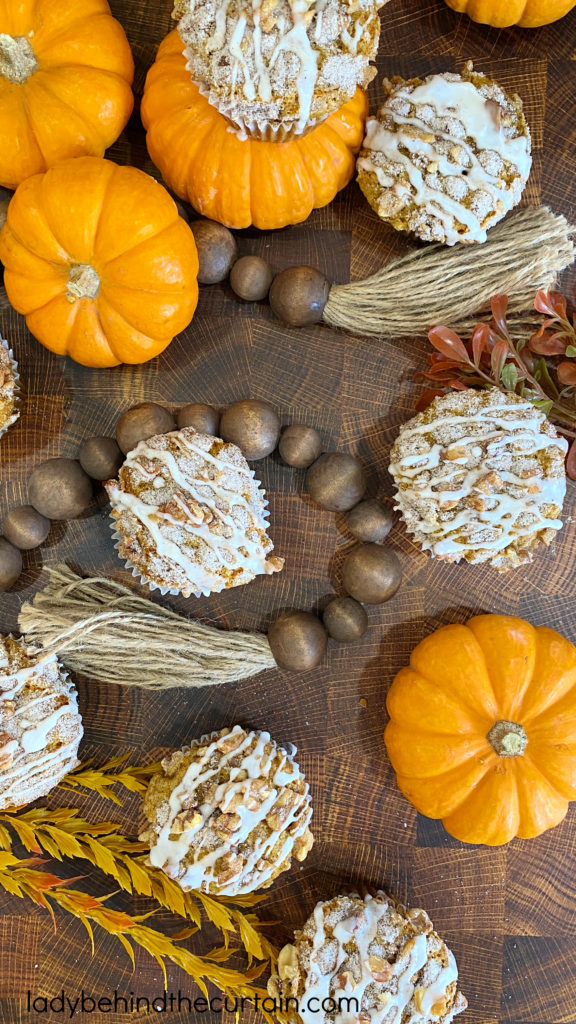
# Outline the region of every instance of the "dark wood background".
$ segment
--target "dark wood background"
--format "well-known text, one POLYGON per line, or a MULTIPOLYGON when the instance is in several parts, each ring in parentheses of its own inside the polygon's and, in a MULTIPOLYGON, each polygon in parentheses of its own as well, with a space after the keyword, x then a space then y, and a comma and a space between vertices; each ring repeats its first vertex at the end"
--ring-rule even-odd
MULTIPOLYGON (((435 564, 415 549, 399 526, 390 541, 401 557, 405 578, 399 594, 386 606, 371 609, 369 633, 354 646, 331 645, 323 667, 305 676, 270 672, 236 686, 152 695, 78 681, 85 731, 82 753, 102 761, 128 749, 140 760, 214 728, 239 723, 270 730, 279 741, 295 741, 314 796, 316 845, 306 864, 281 877, 264 905, 264 915, 282 920, 274 936, 280 944, 308 915, 317 901, 353 884, 382 886, 413 906, 423 905, 457 954, 469 1024, 558 1024, 576 1021, 576 808, 558 828, 540 838, 493 850, 452 841, 440 825, 418 816, 397 790, 382 742, 386 689, 414 645, 435 627, 483 611, 511 612, 556 628, 575 641, 574 564, 576 533, 572 518, 576 487, 570 484, 565 527, 554 550, 542 554, 533 566, 502 576, 490 570, 435 564)), ((194 323, 161 357, 142 367, 90 371, 51 355, 33 340, 0 291, 0 326, 17 353, 25 388, 21 420, 0 445, 0 514, 26 499, 26 478, 34 465, 53 455, 76 456, 81 440, 95 433, 113 433, 118 414, 140 400, 154 400, 174 408, 197 399, 221 406, 249 395, 274 402, 284 422, 309 422, 321 431, 326 447, 356 452, 368 468, 371 493, 390 501, 391 483, 386 471, 389 448, 400 423, 411 415, 414 400, 413 371, 423 364, 426 342, 408 338, 386 343, 343 335, 323 327, 291 331, 275 323, 265 305, 239 305, 224 285, 202 290, 194 323)), ((410 75, 456 69, 467 59, 522 95, 534 139, 534 165, 525 201, 547 203, 576 222, 576 63, 576 11, 555 25, 539 30, 491 30, 449 11, 440 0, 392 0, 384 10, 378 74, 410 75)), ((303 476, 271 458, 258 466, 271 501, 271 534, 287 565, 283 573, 207 600, 169 601, 174 607, 226 627, 265 629, 280 608, 315 608, 339 586, 339 565, 351 541, 337 517, 313 507, 302 493, 303 476)), ((24 992, 54 996, 59 990, 153 994, 162 990, 160 971, 146 955, 140 955, 135 976, 114 939, 99 935, 94 960, 81 924, 59 915, 56 936, 48 916, 6 896, 0 902, 0 1021, 61 1021, 63 1017, 27 1015, 24 992)), ((326 209, 316 212, 305 225, 266 234, 248 231, 238 234, 241 253, 261 253, 278 269, 294 263, 313 263, 339 283, 370 274, 407 244, 378 221, 353 183, 326 209)), ((85 518, 53 529, 49 543, 26 558, 25 573, 12 593, 0 596, 0 629, 15 629, 19 605, 44 583, 43 565, 66 559, 85 570, 125 577, 112 548, 106 504, 102 499, 85 518)), ((158 44, 171 27, 171 0, 112 0, 113 9, 124 25, 137 63, 135 87, 138 95, 158 44)), ((152 171, 137 113, 110 155, 152 171)), ((139 802, 131 800, 122 815, 127 829, 137 831, 139 802)), ((88 814, 110 817, 112 805, 86 797, 88 814)), ((171 989, 193 990, 186 975, 170 970, 171 989)), ((93 892, 110 892, 110 882, 93 879, 93 892)), ((119 1022, 134 1018, 108 1013, 103 1019, 119 1022)), ((378 80, 372 85, 372 110, 378 102, 378 80)), ((575 275, 567 273, 564 282, 570 293, 575 275)))

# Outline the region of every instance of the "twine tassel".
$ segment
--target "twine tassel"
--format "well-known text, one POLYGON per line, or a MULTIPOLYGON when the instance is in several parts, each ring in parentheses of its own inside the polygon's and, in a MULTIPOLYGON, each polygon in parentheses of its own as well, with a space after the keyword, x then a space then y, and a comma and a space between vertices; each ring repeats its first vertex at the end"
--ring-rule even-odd
POLYGON ((214 685, 241 680, 276 666, 266 636, 262 634, 219 630, 193 619, 189 619, 136 594, 121 584, 103 577, 84 579, 63 565, 48 569, 50 583, 21 607, 18 625, 28 641, 59 655, 68 667, 101 682, 152 689, 214 685))

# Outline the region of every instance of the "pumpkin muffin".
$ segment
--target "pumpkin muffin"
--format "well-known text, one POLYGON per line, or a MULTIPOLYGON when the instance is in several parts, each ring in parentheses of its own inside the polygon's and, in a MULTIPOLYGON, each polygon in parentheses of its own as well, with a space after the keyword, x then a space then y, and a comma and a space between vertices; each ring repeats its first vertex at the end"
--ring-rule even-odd
POLYGON ((19 414, 17 407, 17 394, 19 377, 15 360, 7 342, 0 337, 0 437, 17 421, 19 414))
POLYGON ((474 73, 470 62, 462 74, 445 73, 405 81, 399 78, 384 82, 386 99, 377 116, 368 120, 365 141, 357 162, 359 185, 370 204, 380 217, 398 230, 412 232, 424 241, 434 241, 452 245, 457 242, 485 242, 487 230, 518 204, 531 170, 531 135, 524 117, 521 99, 516 95, 508 95, 498 84, 481 74, 474 73))
POLYGON ((467 1007, 467 999, 457 990, 458 970, 453 954, 435 931, 426 911, 418 909, 408 910, 380 891, 374 896, 343 895, 318 904, 301 931, 296 931, 294 943, 284 947, 279 954, 277 975, 270 979, 267 989, 273 998, 298 1000, 298 1010, 291 1009, 295 1002, 286 1005, 289 1019, 297 1024, 342 1024, 354 1020, 366 1024, 448 1024, 467 1007), (319 1017, 318 1006, 325 1008, 319 1017))
POLYGON ((104 483, 112 505, 113 528, 118 552, 131 569, 154 589, 188 596, 213 593, 248 583, 260 574, 270 574, 283 569, 283 559, 268 554, 274 547, 266 532, 268 526, 265 495, 237 446, 187 427, 181 430, 155 436, 139 443, 128 455, 119 473, 119 479, 104 483))
POLYGON ((389 469, 397 488, 397 507, 416 541, 434 557, 451 562, 487 563, 502 572, 531 561, 536 547, 550 544, 563 524, 560 519, 566 488, 564 461, 568 445, 541 411, 520 397, 494 388, 483 391, 468 390, 452 392, 434 399, 430 406, 403 426, 391 452, 389 469))
POLYGON ((20 640, 8 636, 0 639, 0 810, 23 806, 47 794, 78 763, 77 752, 83 732, 75 688, 53 654, 46 654, 20 640))
POLYGON ((366 86, 377 72, 370 65, 377 52, 380 28, 379 10, 388 0, 224 0, 178 0, 174 12, 191 76, 208 100, 242 132, 253 138, 282 141, 305 133, 351 99, 358 86, 366 86))
POLYGON ((309 827, 312 812, 308 786, 293 756, 275 743, 267 732, 252 732, 236 726, 203 737, 162 760, 162 773, 153 777, 145 795, 144 811, 151 825, 140 838, 150 843, 150 863, 163 871, 185 890, 193 889, 224 895, 238 895, 269 887, 275 878, 290 867, 292 855, 302 862, 314 843, 309 827))

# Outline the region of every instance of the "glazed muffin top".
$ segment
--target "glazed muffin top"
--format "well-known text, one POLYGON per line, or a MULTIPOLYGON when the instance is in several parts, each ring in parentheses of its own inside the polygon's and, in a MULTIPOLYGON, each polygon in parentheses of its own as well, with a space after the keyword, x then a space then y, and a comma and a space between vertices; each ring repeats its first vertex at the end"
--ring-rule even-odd
POLYGON ((520 97, 506 93, 497 83, 474 71, 470 62, 462 74, 446 73, 408 81, 393 79, 384 83, 387 97, 376 118, 369 119, 363 148, 358 159, 359 185, 378 215, 398 229, 410 231, 426 241, 438 241, 448 244, 486 241, 486 231, 518 203, 531 170, 531 140, 520 97))
POLYGON ((209 100, 242 129, 251 132, 256 126, 280 122, 291 127, 299 134, 340 107, 354 95, 357 85, 365 86, 376 73, 368 64, 376 56, 380 26, 378 10, 388 0, 226 0, 177 0, 175 13, 192 77, 204 90, 209 100))
POLYGON ((293 943, 281 949, 278 961, 278 975, 270 979, 268 990, 273 997, 292 1001, 285 1004, 291 1020, 305 1024, 349 1024, 354 1021, 361 1024, 448 1024, 467 1007, 467 1000, 457 989, 458 971, 454 956, 436 932, 426 912, 420 909, 407 910, 380 890, 374 896, 342 895, 318 904, 293 943), (293 1008, 298 999, 298 1012, 293 1008))
POLYGON ((18 418, 19 414, 16 406, 17 372, 15 363, 7 343, 0 337, 0 437, 18 418))
POLYGON ((531 551, 539 542, 549 543, 562 526, 560 516, 566 488, 564 460, 568 446, 541 410, 519 396, 494 389, 451 392, 437 398, 425 409, 402 427, 391 452, 390 470, 398 490, 396 503, 408 527, 424 549, 447 561, 487 562, 502 571, 531 560, 531 551))

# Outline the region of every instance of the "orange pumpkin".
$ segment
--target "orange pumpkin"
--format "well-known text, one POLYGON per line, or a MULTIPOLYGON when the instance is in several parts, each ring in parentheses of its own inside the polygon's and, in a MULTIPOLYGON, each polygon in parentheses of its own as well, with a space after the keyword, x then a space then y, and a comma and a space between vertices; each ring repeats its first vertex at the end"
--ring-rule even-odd
POLYGON ((576 647, 550 628, 534 627, 522 619, 497 615, 480 615, 461 625, 444 626, 422 641, 411 654, 410 665, 398 672, 386 699, 390 720, 385 732, 385 742, 401 791, 424 816, 441 819, 447 831, 460 840, 494 846, 504 844, 514 837, 531 838, 558 824, 566 816, 569 800, 576 799, 576 647))
POLYGON ((130 47, 122 26, 112 17, 107 0, 0 0, 0 185, 14 189, 29 176, 43 171, 62 159, 87 154, 102 156, 123 130, 133 108, 132 83, 134 68, 130 47))
POLYGON ((446 0, 449 7, 458 12, 465 13, 476 22, 500 28, 516 25, 527 28, 533 28, 549 24, 563 17, 576 6, 576 0, 446 0))
POLYGON ((6 222, 0 234, 0 259, 5 266, 4 281, 9 300, 18 312, 25 314, 29 330, 47 349, 90 367, 108 367, 123 363, 141 363, 157 355, 188 325, 196 308, 198 259, 193 235, 166 189, 144 172, 95 157, 83 157, 65 161, 41 175, 33 176, 20 185, 9 204, 6 222))
POLYGON ((226 118, 207 102, 190 78, 178 33, 175 29, 162 41, 155 63, 148 72, 141 109, 149 153, 168 185, 180 197, 187 200, 203 215, 233 228, 246 228, 252 224, 261 229, 278 228, 305 220, 313 209, 327 205, 352 178, 355 168, 355 155, 363 140, 367 103, 364 93, 358 89, 353 99, 304 137, 283 143, 275 143, 239 138, 226 118))

